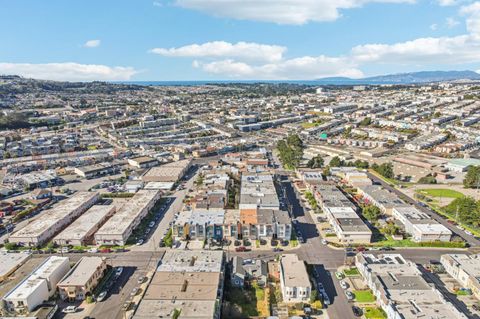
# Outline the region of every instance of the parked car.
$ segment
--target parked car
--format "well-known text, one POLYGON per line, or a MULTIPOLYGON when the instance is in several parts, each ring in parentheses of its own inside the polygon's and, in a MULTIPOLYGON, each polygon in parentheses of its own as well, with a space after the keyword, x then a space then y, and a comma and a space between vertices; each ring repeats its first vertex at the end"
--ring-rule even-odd
POLYGON ((349 286, 348 285, 344 280, 342 280, 339 282, 342 289, 348 289, 349 286))
POLYGON ((329 298, 326 292, 324 291, 322 291, 323 301, 325 305, 330 305, 331 303, 329 298))
POLYGON ((283 249, 276 247, 272 249, 274 250, 272 251, 277 252, 282 252, 283 250, 283 249))
POLYGON ((244 246, 241 246, 234 249, 236 250, 234 251, 239 252, 247 252, 251 250, 249 249, 244 246))
POLYGON ((75 313, 77 311, 77 307, 75 306, 69 306, 65 308, 61 311, 64 313, 75 313))
POLYGON ((335 271, 335 277, 339 280, 340 280, 344 278, 344 274, 342 273, 337 271, 336 273, 335 271))
POLYGON ((99 251, 102 253, 110 253, 111 251, 111 249, 109 248, 104 248, 99 251))
POLYGON ((328 243, 326 239, 322 239, 322 243, 323 245, 327 245, 328 243))
POLYGON ((129 301, 128 301, 124 303, 122 307, 122 310, 126 311, 129 310, 130 307, 132 303, 129 301))
POLYGON ((132 297, 138 294, 139 293, 139 289, 140 288, 137 287, 133 288, 133 289, 130 294, 132 297))
POLYGON ((141 240, 137 241, 136 245, 139 246, 143 244, 144 242, 144 240, 143 239, 139 239, 141 240))
POLYGON ((345 294, 346 296, 349 301, 355 300, 354 299, 354 295, 351 291, 347 290, 346 289, 345 294))
POLYGON ((363 314, 363 312, 361 308, 356 306, 352 306, 352 311, 355 317, 361 317, 363 314))
POLYGON ((146 277, 144 276, 140 276, 137 281, 138 284, 142 284, 145 280, 146 277))
POLYGON ((155 222, 153 221, 149 223, 149 227, 151 228, 155 226, 155 222))
POLYGON ((118 267, 115 272, 115 276, 118 277, 120 277, 123 271, 123 267, 118 267))
POLYGON ((105 298, 107 294, 107 291, 102 291, 97 297, 97 299, 96 297, 97 302, 102 302, 105 298))

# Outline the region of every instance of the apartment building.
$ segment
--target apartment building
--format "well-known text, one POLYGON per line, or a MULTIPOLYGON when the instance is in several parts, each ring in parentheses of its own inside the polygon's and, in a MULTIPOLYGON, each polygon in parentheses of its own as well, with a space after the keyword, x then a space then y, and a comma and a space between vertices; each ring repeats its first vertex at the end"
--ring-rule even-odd
POLYGON ((405 207, 394 207, 392 211, 393 217, 401 222, 404 226, 407 233, 411 234, 413 242, 421 242, 442 241, 447 242, 451 240, 452 232, 446 227, 432 219, 428 214, 421 212, 413 206, 407 206, 405 207))
POLYGON ((135 319, 170 318, 175 311, 180 311, 180 318, 189 319, 219 319, 223 294, 224 278, 224 257, 222 251, 202 251, 172 250, 165 253, 133 317, 135 319))
POLYGON ((350 244, 363 244, 371 242, 372 232, 355 211, 350 207, 325 207, 324 211, 338 238, 341 243, 350 244))
POLYGON ((284 301, 290 303, 304 302, 309 301, 312 289, 308 274, 304 262, 298 259, 298 256, 294 254, 286 254, 281 256, 280 263, 280 281, 283 298, 284 301))
POLYGON ((195 209, 193 210, 180 212, 179 216, 172 225, 173 236, 177 239, 190 240, 199 240, 212 239, 219 240, 223 239, 223 233, 224 217, 225 213, 223 209, 195 209))
POLYGON ((68 225, 75 219, 97 202, 99 198, 99 194, 95 192, 77 192, 71 197, 57 204, 43 213, 41 218, 37 218, 32 222, 10 236, 9 241, 13 243, 22 244, 28 246, 39 246, 45 243, 68 225))
POLYGON ((87 246, 86 245, 93 242, 93 235, 105 221, 115 213, 116 209, 114 205, 94 205, 88 209, 85 213, 76 220, 53 239, 55 244, 59 245, 87 246))
POLYGON ((480 255, 454 254, 446 254, 441 256, 440 261, 443 266, 448 274, 458 281, 460 285, 464 288, 471 289, 472 293, 476 298, 480 299, 480 255))
POLYGON ((363 186, 358 186, 357 189, 358 193, 363 196, 364 200, 376 206, 385 214, 391 216, 393 213, 393 208, 406 207, 411 206, 404 202, 394 194, 389 192, 379 185, 365 185, 363 186))
POLYGON ((3 307, 6 312, 13 315, 27 315, 31 312, 38 306, 49 299, 56 291, 56 285, 61 279, 70 269, 69 260, 67 257, 52 256, 44 260, 35 270, 12 289, 3 297, 3 307))
POLYGON ((465 315, 456 309, 455 306, 445 299, 441 292, 431 285, 422 277, 422 273, 418 268, 416 264, 403 258, 401 254, 385 254, 376 256, 371 254, 357 254, 355 261, 356 266, 363 277, 368 286, 376 297, 377 304, 385 311, 388 319, 415 319, 419 318, 440 319, 468 319, 465 315))
POLYGON ((94 235, 95 241, 98 245, 125 245, 133 230, 139 225, 141 221, 149 212, 160 198, 161 192, 154 190, 139 190, 128 202, 118 209, 116 214, 105 223, 94 235))
POLYGON ((84 300, 87 296, 91 295, 94 289, 100 281, 104 274, 107 268, 106 260, 102 257, 82 257, 73 267, 61 280, 57 285, 60 297, 62 300, 66 300, 72 302, 80 300, 84 300))

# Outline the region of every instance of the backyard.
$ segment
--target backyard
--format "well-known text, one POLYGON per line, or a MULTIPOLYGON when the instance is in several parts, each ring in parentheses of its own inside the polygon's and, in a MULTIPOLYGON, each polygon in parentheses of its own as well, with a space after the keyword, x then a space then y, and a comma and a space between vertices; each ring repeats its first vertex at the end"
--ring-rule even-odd
POLYGON ((385 312, 380 308, 370 307, 368 307, 364 309, 364 312, 365 318, 370 319, 386 319, 387 317, 385 312))
POLYGON ((370 290, 354 290, 353 293, 355 296, 355 301, 361 303, 368 303, 373 302, 377 299, 375 297, 370 290))

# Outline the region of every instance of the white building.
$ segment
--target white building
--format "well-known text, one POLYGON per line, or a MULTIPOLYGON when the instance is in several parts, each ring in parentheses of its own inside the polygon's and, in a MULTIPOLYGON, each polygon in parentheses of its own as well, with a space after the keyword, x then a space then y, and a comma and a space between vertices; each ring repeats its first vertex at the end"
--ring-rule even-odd
POLYGON ((29 246, 39 246, 45 243, 56 234, 63 229, 84 212, 98 201, 99 197, 99 194, 95 192, 77 192, 71 197, 61 202, 43 213, 42 216, 36 219, 32 222, 10 236, 9 241, 13 243, 23 244, 29 246))
POLYGON ((125 245, 129 237, 135 228, 139 225, 141 221, 149 212, 160 198, 161 192, 154 190, 140 190, 123 206, 118 210, 116 214, 105 223, 97 232, 94 236, 97 245, 125 245))
POLYGON ((351 207, 324 207, 324 211, 338 238, 340 242, 349 244, 358 243, 370 243, 371 241, 372 232, 369 228, 351 207))
POLYGON ((17 314, 27 314, 48 299, 55 293, 57 284, 70 269, 69 260, 67 257, 52 256, 48 258, 41 264, 27 277, 11 290, 3 297, 3 307, 8 313, 17 314))
POLYGON ((446 254, 441 256, 440 261, 444 267, 447 273, 455 279, 461 284, 463 288, 471 289, 473 294, 476 298, 480 299, 480 255, 452 254, 446 254))
POLYGON ((421 242, 442 241, 447 242, 451 240, 452 232, 446 227, 432 219, 428 214, 421 212, 412 206, 407 206, 405 207, 394 207, 392 211, 393 217, 399 220, 404 226, 406 232, 412 235, 413 242, 421 242))
POLYGON ((283 298, 284 301, 289 302, 301 302, 308 301, 310 298, 312 288, 304 262, 298 259, 298 256, 294 254, 285 254, 287 255, 282 255, 280 263, 280 280, 283 298))

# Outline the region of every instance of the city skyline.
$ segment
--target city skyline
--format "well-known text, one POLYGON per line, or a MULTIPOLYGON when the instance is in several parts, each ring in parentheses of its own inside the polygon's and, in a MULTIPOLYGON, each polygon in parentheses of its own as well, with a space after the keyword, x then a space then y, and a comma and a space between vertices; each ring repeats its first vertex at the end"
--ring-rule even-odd
POLYGON ((340 76, 355 78, 385 74, 431 70, 467 70, 480 71, 480 2, 461 0, 416 1, 412 0, 276 1, 203 0, 67 2, 57 1, 36 2, 0 0, 0 35, 2 42, 0 53, 0 74, 14 74, 41 79, 83 81, 101 80, 114 81, 223 80, 307 80, 340 76))

